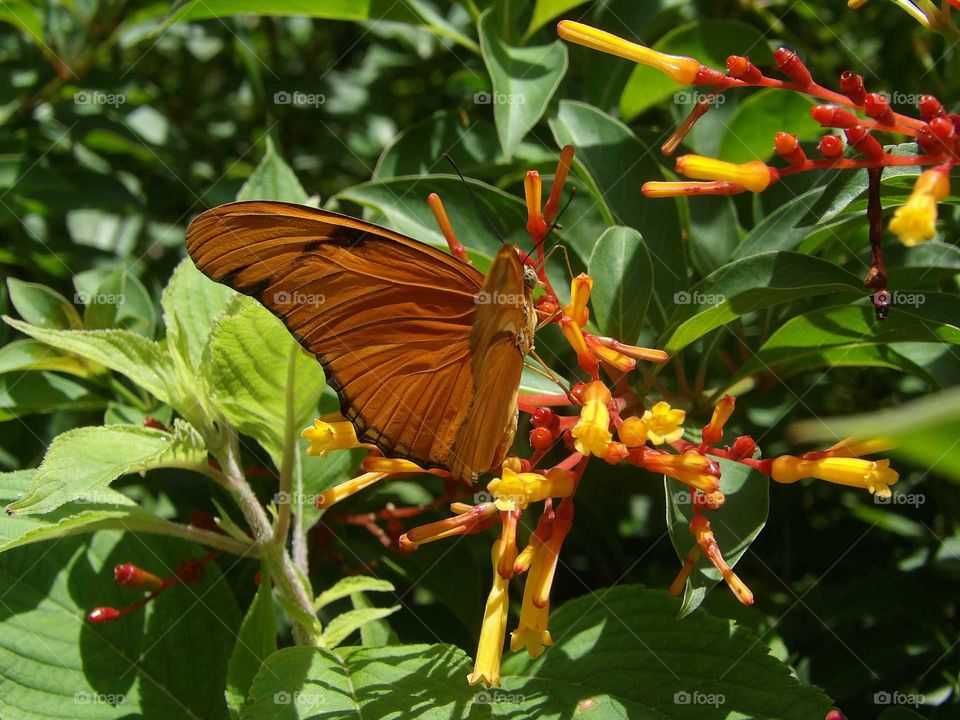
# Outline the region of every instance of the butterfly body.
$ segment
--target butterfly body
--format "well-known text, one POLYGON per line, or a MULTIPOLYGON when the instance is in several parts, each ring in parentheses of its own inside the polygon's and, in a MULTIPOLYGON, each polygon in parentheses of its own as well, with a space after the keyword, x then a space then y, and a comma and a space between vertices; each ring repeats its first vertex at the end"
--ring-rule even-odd
POLYGON ((409 459, 426 468, 448 468, 455 477, 469 481, 501 464, 517 430, 517 396, 524 357, 532 348, 536 316, 533 309, 531 280, 512 245, 503 245, 486 276, 464 262, 428 245, 377 226, 323 210, 277 202, 251 201, 228 204, 205 212, 192 222, 187 233, 187 251, 202 273, 260 301, 283 322, 304 348, 314 354, 326 370, 327 380, 339 396, 342 414, 353 424, 359 441, 376 445, 386 456, 409 459))

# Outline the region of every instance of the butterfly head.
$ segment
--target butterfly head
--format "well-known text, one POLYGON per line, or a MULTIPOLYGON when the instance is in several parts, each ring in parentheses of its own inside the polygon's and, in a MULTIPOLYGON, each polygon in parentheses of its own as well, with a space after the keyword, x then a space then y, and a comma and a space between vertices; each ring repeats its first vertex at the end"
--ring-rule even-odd
POLYGON ((533 290, 538 285, 539 281, 536 270, 532 266, 526 265, 523 270, 523 278, 525 286, 529 290, 533 290))

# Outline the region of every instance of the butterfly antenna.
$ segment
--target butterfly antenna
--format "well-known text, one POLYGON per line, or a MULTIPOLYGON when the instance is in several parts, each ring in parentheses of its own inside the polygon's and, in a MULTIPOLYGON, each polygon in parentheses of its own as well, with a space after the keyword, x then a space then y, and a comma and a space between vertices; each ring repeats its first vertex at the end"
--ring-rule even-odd
POLYGON ((458 166, 451 156, 447 153, 443 153, 443 157, 449 162, 463 183, 467 191, 479 214, 484 220, 488 227, 501 243, 506 242, 494 225, 488 214, 481 205, 466 180, 458 166))

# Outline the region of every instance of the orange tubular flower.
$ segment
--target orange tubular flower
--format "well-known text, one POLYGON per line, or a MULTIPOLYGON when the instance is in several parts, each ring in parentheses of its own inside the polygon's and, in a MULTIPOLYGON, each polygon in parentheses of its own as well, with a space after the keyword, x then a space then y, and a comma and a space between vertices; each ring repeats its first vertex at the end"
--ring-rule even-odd
POLYGON ((728 565, 723 558, 708 521, 701 515, 696 515, 691 521, 689 527, 691 532, 694 536, 699 547, 717 569, 738 600, 745 605, 752 605, 754 601, 753 594, 728 565))
POLYGON ((387 473, 375 472, 367 472, 357 477, 339 484, 319 495, 316 500, 316 508, 325 509, 387 477, 387 473))
POLYGON ((571 281, 571 303, 564 308, 565 315, 575 322, 581 328, 586 325, 589 318, 589 310, 587 306, 593 284, 593 279, 585 273, 581 273, 571 281))
POLYGON ((563 39, 596 50, 618 56, 663 72, 681 85, 690 85, 695 81, 701 66, 697 60, 689 57, 669 55, 623 39, 612 34, 574 21, 564 20, 559 23, 557 28, 559 36, 563 39))
MULTIPOLYGON (((459 512, 455 516, 414 528, 403 534, 399 540, 399 546, 405 550, 411 550, 419 545, 452 536, 478 532, 495 523, 498 517, 498 508, 491 502, 469 506, 467 511, 459 512)), ((460 510, 465 508, 456 508, 460 510)))
POLYGON ((524 183, 525 197, 528 214, 527 230, 531 237, 538 241, 543 239, 549 230, 549 226, 544 218, 541 210, 542 184, 538 171, 528 171, 524 183))
POLYGON ((498 569, 501 559, 501 543, 498 539, 493 545, 491 556, 493 571, 493 584, 487 599, 473 672, 468 677, 468 684, 474 685, 481 681, 488 686, 500 686, 500 669, 502 652, 505 635, 509 601, 508 592, 509 580, 501 576, 498 569))
POLYGON ((346 421, 334 422, 325 422, 320 419, 316 419, 313 426, 302 431, 301 437, 308 440, 310 444, 307 450, 307 455, 325 457, 330 450, 351 449, 359 446, 355 431, 351 423, 346 421))
POLYGON ((638 448, 641 453, 631 453, 631 458, 635 458, 635 462, 651 472, 664 474, 674 478, 691 487, 707 493, 711 493, 719 489, 719 467, 716 462, 692 449, 680 454, 675 454, 638 448))
POLYGON ((609 404, 611 400, 611 394, 608 388, 600 381, 593 381, 586 385, 583 392, 584 401, 579 420, 572 430, 576 450, 583 455, 594 455, 602 458, 606 454, 607 448, 613 439, 609 427, 610 421, 609 404))
POLYGON ((715 408, 710 422, 704 427, 702 435, 703 442, 708 445, 715 445, 721 441, 723 436, 723 428, 733 413, 735 406, 735 400, 732 396, 726 395, 718 403, 715 408))
POLYGON ((680 174, 699 180, 724 181, 735 183, 753 192, 763 192, 776 178, 776 171, 761 161, 751 161, 740 165, 698 155, 684 155, 676 159, 676 171, 680 174))

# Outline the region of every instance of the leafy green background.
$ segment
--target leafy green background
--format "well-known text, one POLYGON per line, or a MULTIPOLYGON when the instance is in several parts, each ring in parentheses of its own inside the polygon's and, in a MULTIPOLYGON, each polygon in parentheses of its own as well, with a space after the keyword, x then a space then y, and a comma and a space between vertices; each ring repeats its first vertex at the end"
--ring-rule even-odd
MULTIPOLYGON (((766 67, 780 43, 796 49, 826 86, 850 68, 908 112, 907 95, 931 92, 956 110, 957 52, 951 39, 924 30, 890 3, 872 2, 856 13, 839 3, 775 0, 763 3, 651 1, 368 0, 42 3, 22 0, 0 3, 0 259, 0 310, 15 319, 0 326, 0 469, 0 500, 19 509, 0 529, 0 718, 151 718, 486 717, 822 717, 834 703, 852 717, 956 717, 958 698, 957 604, 958 404, 960 320, 956 207, 943 204, 937 240, 909 250, 886 243, 891 286, 903 299, 883 326, 874 321, 860 282, 869 264, 864 175, 855 172, 793 177, 759 196, 652 201, 638 193, 643 181, 672 177, 672 163, 658 148, 693 100, 664 77, 628 62, 557 42, 555 19, 577 19, 666 51, 691 54, 719 69, 732 51, 766 67), (426 546, 409 557, 389 550, 364 529, 302 507, 323 649, 292 648, 288 611, 262 581, 231 497, 211 481, 205 446, 224 422, 241 431, 243 465, 272 469, 251 479, 260 502, 271 503, 289 430, 334 405, 317 366, 289 353, 298 351, 272 318, 182 264, 185 225, 203 209, 239 198, 278 198, 360 215, 436 245, 444 244, 424 200, 436 191, 478 267, 485 267, 502 238, 524 243, 522 181, 527 169, 539 169, 548 186, 561 144, 578 149, 570 183, 578 188, 555 237, 569 249, 570 269, 595 275, 592 330, 671 350, 672 362, 658 372, 645 368, 634 389, 687 408, 691 440, 722 392, 739 396, 729 435, 752 433, 768 456, 824 444, 862 428, 899 436, 897 501, 880 505, 864 492, 813 482, 781 488, 728 468, 729 506, 713 520, 718 539, 757 598, 753 608, 738 607, 708 566, 698 567, 682 601, 664 595, 690 542, 679 486, 637 471, 591 464, 552 594, 554 647, 536 661, 506 652, 503 689, 485 692, 466 686, 490 574, 487 538, 426 546), (224 532, 207 538, 227 548, 196 586, 177 587, 144 611, 111 625, 85 625, 82 614, 99 605, 123 605, 135 597, 111 583, 111 566, 129 560, 163 576, 200 546, 171 536, 196 511, 215 513, 224 532), (724 704, 678 704, 677 693, 724 695, 724 704), (455 157, 488 221, 441 156, 455 157), (882 707, 883 695, 924 698, 920 707, 882 707), (142 428, 147 415, 177 430, 173 436, 142 428), (292 387, 299 402, 289 417, 283 397, 292 387)), ((764 91, 728 93, 687 138, 685 150, 739 161, 770 158, 774 131, 796 132, 811 154, 817 135, 804 97, 764 91)), ((442 490, 429 476, 376 487, 344 504, 344 513, 427 503, 442 490)), ((352 475, 355 453, 310 460, 300 453, 291 461, 307 495, 352 475)), ((540 334, 537 349, 567 381, 579 378, 557 330, 540 334)), ((889 209, 905 200, 917 168, 886 172, 882 194, 889 209)), ((568 271, 559 253, 548 270, 564 286, 568 271)))

